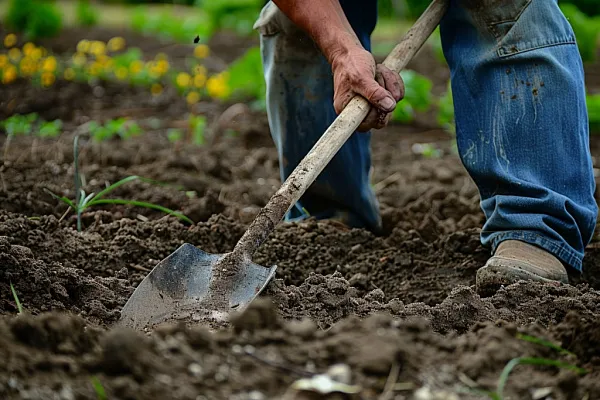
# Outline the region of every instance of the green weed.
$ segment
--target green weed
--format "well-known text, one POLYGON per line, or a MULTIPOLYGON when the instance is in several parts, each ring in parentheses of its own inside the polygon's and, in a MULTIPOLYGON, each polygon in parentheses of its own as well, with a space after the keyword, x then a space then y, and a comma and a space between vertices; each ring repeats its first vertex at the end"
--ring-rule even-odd
POLYGON ((10 286, 11 290, 16 306, 17 306, 18 314, 22 314, 23 312, 23 308, 21 303, 19 299, 15 289, 12 283, 10 283, 10 286))
POLYGON ((118 118, 113 120, 107 121, 104 125, 99 124, 95 121, 91 121, 89 125, 89 131, 90 135, 95 141, 100 142, 111 139, 115 137, 119 137, 124 140, 130 139, 132 137, 138 136, 141 132, 141 128, 136 122, 128 120, 124 118, 118 118))
POLYGON ((76 213, 77 221, 77 230, 81 232, 82 228, 81 215, 88 208, 100 205, 124 205, 140 207, 157 210, 176 217, 192 225, 193 221, 181 213, 159 205, 147 202, 141 201, 122 199, 105 199, 104 197, 121 186, 136 180, 152 183, 157 183, 152 180, 136 176, 129 176, 118 181, 97 193, 93 193, 87 194, 81 187, 78 162, 78 135, 74 140, 74 154, 75 188, 76 197, 72 200, 64 196, 59 196, 47 189, 45 189, 50 195, 66 204, 76 213))
MULTIPOLYGON (((547 366, 570 370, 582 375, 587 373, 587 370, 565 362, 546 358, 532 357, 518 357, 510 360, 504 367, 497 382, 496 389, 492 391, 479 388, 471 388, 465 391, 487 396, 492 400, 503 400, 503 394, 509 377, 513 370, 519 365, 547 366)), ((547 340, 520 333, 517 333, 516 338, 552 349, 562 354, 572 355, 573 353, 547 340)))
POLYGON ((97 400, 107 400, 108 396, 107 398, 106 392, 103 386, 98 377, 94 376, 91 378, 91 382, 97 397, 97 400))

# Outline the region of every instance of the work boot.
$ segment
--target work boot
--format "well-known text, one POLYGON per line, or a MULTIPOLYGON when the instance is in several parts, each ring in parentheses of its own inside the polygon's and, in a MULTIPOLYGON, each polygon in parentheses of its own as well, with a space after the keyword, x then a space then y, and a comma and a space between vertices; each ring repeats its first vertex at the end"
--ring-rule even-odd
POLYGON ((569 283, 567 272, 561 261, 545 250, 530 244, 516 240, 506 240, 499 244, 494 254, 483 267, 477 271, 476 280, 476 288, 478 293, 484 295, 492 294, 503 285, 508 285, 523 280, 553 283, 569 283))

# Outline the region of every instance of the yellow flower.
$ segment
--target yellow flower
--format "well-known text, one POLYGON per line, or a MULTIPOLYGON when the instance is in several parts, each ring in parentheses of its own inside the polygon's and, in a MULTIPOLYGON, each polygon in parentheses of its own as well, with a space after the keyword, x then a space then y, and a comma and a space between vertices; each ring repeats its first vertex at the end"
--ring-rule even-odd
POLYGON ((20 60, 21 56, 21 52, 18 48, 14 47, 16 48, 11 48, 8 53, 9 58, 13 61, 16 62, 20 60))
POLYGON ((0 54, 0 69, 4 67, 4 66, 8 64, 8 57, 4 54, 0 54))
POLYGON ((129 67, 130 70, 133 75, 138 74, 144 68, 144 64, 143 62, 139 60, 136 60, 132 62, 129 67))
POLYGON ((93 41, 92 43, 91 41, 89 52, 97 57, 101 55, 105 54, 106 48, 106 46, 104 42, 100 41, 93 41))
POLYGON ((72 68, 68 67, 70 68, 66 68, 64 72, 64 78, 69 81, 74 79, 75 77, 75 72, 72 68))
POLYGON ((120 37, 113 37, 108 41, 107 46, 108 50, 114 52, 116 52, 124 49, 126 45, 126 42, 124 38, 120 37))
POLYGON ((208 56, 209 52, 209 48, 207 45, 203 44, 200 44, 195 47, 194 52, 195 57, 200 58, 204 58, 208 56))
POLYGON ((35 60, 39 60, 44 54, 44 53, 43 49, 38 48, 34 48, 31 52, 30 57, 35 60))
POLYGON ((82 53, 86 53, 90 50, 90 46, 91 44, 89 40, 83 39, 76 45, 77 52, 82 53))
POLYGON ((177 76, 176 79, 176 85, 183 88, 189 86, 191 79, 190 75, 184 72, 180 72, 177 76))
POLYGON ((55 57, 51 56, 43 60, 42 69, 43 71, 48 72, 53 72, 56 70, 57 66, 57 62, 55 57))
POLYGON ((155 57, 155 60, 167 60, 168 58, 168 56, 164 53, 163 52, 159 52, 155 57))
POLYGON ((194 86, 198 87, 196 88, 203 88, 206 82, 206 75, 202 74, 199 74, 194 76, 194 86))
POLYGON ((186 100, 189 105, 191 105, 195 104, 199 101, 200 97, 199 93, 195 91, 191 91, 186 97, 186 100))
POLYGON ((93 62, 89 67, 88 69, 88 73, 93 76, 97 76, 101 74, 103 69, 101 64, 97 62, 93 62))
POLYGON ((49 72, 43 72, 41 78, 41 82, 44 87, 48 87, 55 83, 55 77, 53 73, 49 72))
POLYGON ((76 52, 72 57, 73 64, 78 67, 81 67, 87 62, 87 58, 85 54, 81 52, 76 52))
POLYGON ((168 72, 170 67, 169 62, 163 59, 159 60, 155 63, 156 72, 160 75, 163 75, 168 72))
POLYGON ((229 94, 229 88, 227 84, 227 75, 223 74, 218 74, 208 79, 207 84, 207 89, 208 93, 211 97, 218 98, 226 98, 229 94))
POLYGON ((31 55, 31 54, 36 47, 33 43, 29 42, 27 42, 23 47, 22 51, 25 56, 27 56, 31 55))
POLYGON ((198 75, 205 75, 205 77, 207 73, 207 69, 202 65, 196 65, 194 68, 194 73, 198 75))
POLYGON ((11 34, 6 35, 4 39, 4 46, 7 48, 9 48, 13 46, 17 43, 17 37, 16 35, 11 33, 11 34))
POLYGON ((7 84, 11 83, 16 80, 17 76, 17 68, 12 65, 7 65, 9 66, 4 69, 4 71, 2 75, 2 83, 7 84))
POLYGON ((128 75, 128 70, 126 67, 122 66, 115 71, 115 75, 119 80, 123 80, 127 79, 128 75))
POLYGON ((162 93, 163 89, 162 85, 158 83, 154 83, 151 87, 151 91, 152 95, 158 95, 162 93))
POLYGON ((24 57, 19 64, 19 68, 22 75, 25 76, 29 76, 33 75, 36 71, 37 70, 37 66, 36 62, 32 59, 28 57, 24 57))

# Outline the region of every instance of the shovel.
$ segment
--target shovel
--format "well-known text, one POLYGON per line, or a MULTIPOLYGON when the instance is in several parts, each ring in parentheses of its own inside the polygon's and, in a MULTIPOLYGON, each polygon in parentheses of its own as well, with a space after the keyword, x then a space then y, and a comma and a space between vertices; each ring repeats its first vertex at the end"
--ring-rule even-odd
MULTIPOLYGON (((122 310, 119 324, 136 329, 150 329, 159 323, 183 321, 195 323, 224 324, 231 311, 244 309, 257 297, 274 276, 277 266, 263 267, 252 262, 251 257, 289 210, 304 193, 368 114, 371 106, 362 96, 355 96, 256 217, 235 247, 232 252, 224 254, 209 254, 188 243, 184 244, 155 267, 138 286, 122 310)), ((415 55, 438 25, 448 6, 448 0, 434 0, 382 64, 399 73, 415 55)))

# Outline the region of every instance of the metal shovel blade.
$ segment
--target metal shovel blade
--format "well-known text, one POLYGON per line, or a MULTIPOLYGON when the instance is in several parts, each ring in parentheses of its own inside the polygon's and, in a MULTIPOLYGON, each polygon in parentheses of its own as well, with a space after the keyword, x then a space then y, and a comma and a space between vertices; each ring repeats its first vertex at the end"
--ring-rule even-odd
POLYGON ((213 276, 213 267, 226 254, 213 254, 207 253, 190 244, 185 243, 173 253, 159 263, 145 278, 136 289, 121 311, 121 318, 118 324, 137 329, 150 328, 165 321, 192 320, 211 313, 220 313, 226 315, 231 311, 243 309, 260 294, 275 274, 276 266, 268 268, 249 262, 240 266, 239 273, 235 276, 230 292, 226 294, 229 300, 229 310, 206 310, 202 301, 207 297, 211 280, 213 276))

